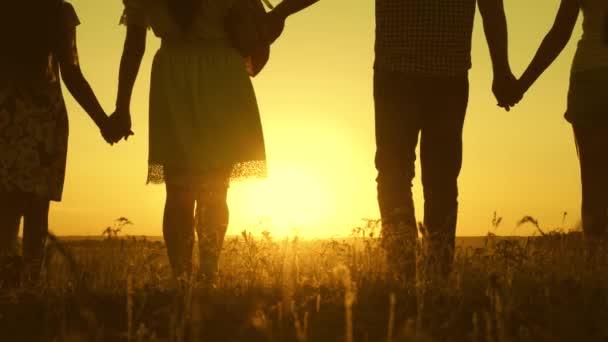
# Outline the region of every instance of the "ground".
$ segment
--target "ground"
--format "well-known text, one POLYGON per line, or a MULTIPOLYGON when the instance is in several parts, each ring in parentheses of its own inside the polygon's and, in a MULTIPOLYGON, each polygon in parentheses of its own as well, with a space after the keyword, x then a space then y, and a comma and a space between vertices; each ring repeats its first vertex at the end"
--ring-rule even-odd
MULTIPOLYGON (((50 238, 40 286, 24 284, 0 291, 0 332, 6 341, 354 341, 608 341, 608 254, 600 250, 591 256, 579 233, 544 233, 539 237, 508 239, 490 234, 484 238, 460 240, 451 279, 438 287, 424 289, 434 297, 423 308, 415 287, 394 281, 387 268, 374 223, 353 230, 351 238, 336 240, 273 239, 267 232, 256 237, 247 232, 227 240, 222 256, 220 282, 213 288, 199 286, 194 280, 178 286, 172 281, 162 241, 108 234, 102 239, 79 240, 50 238), (431 323, 422 318, 422 310, 431 310, 431 323)), ((418 294, 425 285, 418 283, 418 294)))

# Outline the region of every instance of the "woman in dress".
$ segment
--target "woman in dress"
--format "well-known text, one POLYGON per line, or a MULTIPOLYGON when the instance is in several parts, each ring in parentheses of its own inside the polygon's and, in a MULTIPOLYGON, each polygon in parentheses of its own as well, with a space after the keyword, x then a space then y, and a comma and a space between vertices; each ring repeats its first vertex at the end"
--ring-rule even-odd
POLYGON ((580 12, 583 14, 583 35, 579 42, 572 66, 566 113, 565 117, 572 125, 579 156, 582 188, 582 215, 584 236, 593 244, 608 237, 608 97, 605 90, 608 85, 608 0, 561 0, 561 5, 553 26, 545 38, 531 63, 520 79, 517 87, 520 95, 525 93, 530 87, 558 56, 569 41, 580 12))
MULTIPOLYGON (((225 21, 237 0, 125 0, 125 10, 122 22, 127 25, 126 39, 121 63, 116 113, 116 120, 130 124, 130 102, 132 90, 145 49, 147 29, 151 27, 155 35, 161 39, 161 48, 157 51, 153 61, 149 105, 149 158, 148 183, 166 183, 166 197, 163 224, 163 233, 170 263, 176 277, 189 276, 192 270, 192 250, 195 227, 198 236, 201 280, 213 284, 217 278, 218 262, 229 220, 227 192, 231 180, 266 176, 266 159, 262 127, 255 95, 243 58, 234 47, 225 28, 225 21)), ((317 1, 315 0, 285 0, 272 11, 273 25, 282 27, 286 17, 317 1)))
POLYGON ((15 260, 17 254, 16 245, 20 222, 24 217, 23 252, 28 278, 35 281, 39 274, 48 227, 49 201, 60 201, 64 182, 68 135, 68 118, 60 84, 60 75, 70 92, 99 128, 107 142, 116 142, 120 134, 108 124, 108 119, 80 69, 76 44, 76 27, 79 22, 73 7, 63 0, 25 1, 4 1, 0 7, 0 45, 2 49, 0 56, 0 139, 0 256, 4 261, 15 260), (21 28, 27 23, 27 29, 21 28))

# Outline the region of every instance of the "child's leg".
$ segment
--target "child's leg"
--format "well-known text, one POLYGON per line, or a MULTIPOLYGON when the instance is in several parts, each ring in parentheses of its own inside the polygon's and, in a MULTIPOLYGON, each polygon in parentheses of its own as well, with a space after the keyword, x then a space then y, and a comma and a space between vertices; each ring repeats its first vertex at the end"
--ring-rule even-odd
POLYGON ((18 254, 17 250, 18 234, 21 217, 23 216, 23 195, 16 193, 0 192, 0 257, 11 257, 18 254))
POLYGON ((201 275, 207 280, 212 282, 216 280, 218 271, 218 263, 229 221, 229 211, 227 203, 227 195, 229 184, 229 172, 222 171, 209 176, 204 188, 197 200, 197 223, 196 225, 199 242, 199 255, 201 275))
POLYGON ((19 193, 12 193, 0 192, 0 288, 7 287, 17 286, 21 277, 22 263, 17 249, 18 241, 18 234, 21 217, 23 216, 23 196, 19 193))
POLYGON ((192 268, 192 249, 194 237, 194 214, 195 192, 184 187, 167 184, 166 189, 167 193, 163 223, 163 234, 170 263, 176 277, 180 277, 184 275, 190 276, 192 268))
POLYGON ((574 130, 578 148, 581 172, 582 194, 582 206, 583 228, 586 237, 592 240, 605 239, 608 233, 608 130, 602 127, 592 126, 578 126, 574 125, 574 130))
POLYGON ((28 273, 27 276, 32 280, 37 280, 39 276, 44 252, 45 245, 48 233, 48 219, 50 200, 31 195, 26 201, 24 211, 23 251, 24 260, 26 264, 28 273))

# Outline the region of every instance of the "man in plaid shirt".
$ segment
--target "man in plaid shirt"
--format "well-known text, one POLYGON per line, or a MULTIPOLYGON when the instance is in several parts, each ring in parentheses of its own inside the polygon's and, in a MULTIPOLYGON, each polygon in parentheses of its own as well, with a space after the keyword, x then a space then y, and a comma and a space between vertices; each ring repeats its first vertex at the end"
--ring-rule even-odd
MULTIPOLYGON (((449 275, 453 258, 458 205, 457 179, 462 165, 462 131, 469 95, 468 72, 471 66, 471 42, 476 0, 376 0, 376 33, 374 87, 377 151, 375 161, 378 173, 377 180, 378 198, 383 227, 383 240, 389 262, 400 279, 413 282, 416 272, 416 249, 417 231, 411 187, 415 172, 416 149, 420 135, 420 153, 424 199, 423 247, 419 273, 424 276, 439 274, 443 280, 449 275)), ((507 28, 502 0, 477 0, 483 20, 484 28, 492 59, 494 74, 493 89, 501 106, 507 108, 515 103, 508 90, 515 80, 509 66, 507 52, 507 28)))

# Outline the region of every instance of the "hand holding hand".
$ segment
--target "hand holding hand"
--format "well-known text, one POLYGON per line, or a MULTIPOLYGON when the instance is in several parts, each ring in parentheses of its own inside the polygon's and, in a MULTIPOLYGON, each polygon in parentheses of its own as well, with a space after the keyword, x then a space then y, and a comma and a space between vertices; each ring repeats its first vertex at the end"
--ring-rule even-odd
POLYGON ((102 134, 105 140, 112 145, 118 142, 122 139, 128 140, 128 137, 134 134, 131 129, 131 117, 128 111, 121 110, 117 110, 109 117, 107 119, 105 123, 101 128, 102 134))
POLYGON ((106 117, 101 124, 98 125, 100 129, 102 136, 106 142, 112 145, 117 142, 121 139, 120 134, 111 123, 110 117, 106 117))
POLYGON ((130 111, 126 110, 117 110, 110 118, 111 120, 115 120, 115 124, 121 132, 123 137, 128 141, 128 137, 134 135, 131 129, 132 125, 130 111))
POLYGON ((523 96, 523 92, 520 88, 519 83, 513 74, 510 71, 496 75, 495 75, 492 87, 493 92, 498 102, 498 106, 505 108, 508 111, 521 100, 523 96))

